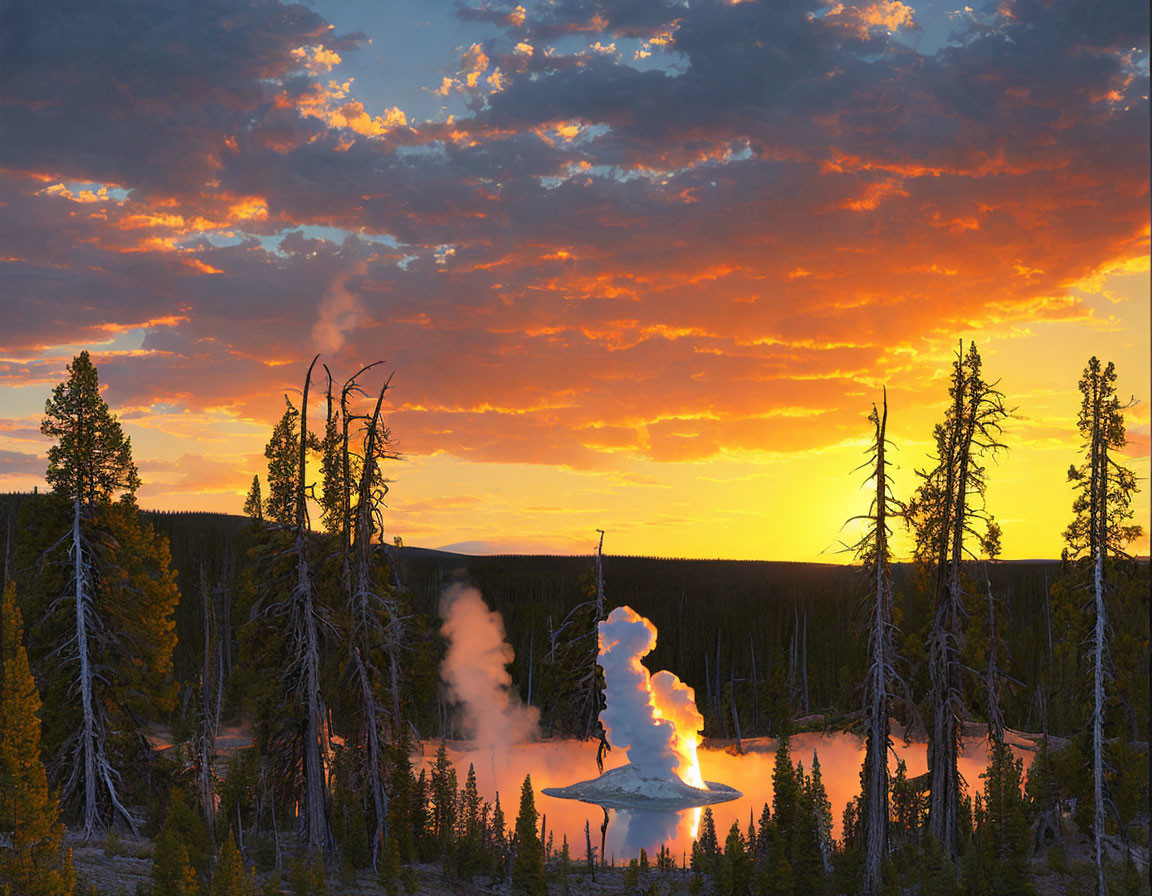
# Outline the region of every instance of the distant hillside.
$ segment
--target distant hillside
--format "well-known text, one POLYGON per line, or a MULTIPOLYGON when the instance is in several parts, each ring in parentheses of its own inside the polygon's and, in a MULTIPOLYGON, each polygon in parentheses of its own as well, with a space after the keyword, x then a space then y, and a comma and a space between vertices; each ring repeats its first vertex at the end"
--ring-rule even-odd
MULTIPOLYGON (((670 668, 697 689, 698 701, 722 734, 728 722, 719 711, 726 691, 751 680, 776 681, 801 696, 806 686, 809 710, 854 707, 864 666, 862 599, 866 585, 855 568, 842 565, 768 561, 679 559, 606 555, 603 563, 608 606, 627 604, 654 621, 659 631, 657 647, 647 662, 651 669, 670 668)), ((474 583, 503 618, 516 658, 510 668, 522 691, 527 690, 529 654, 541 663, 551 648, 550 638, 571 608, 594 594, 594 564, 592 556, 530 555, 473 556, 420 547, 387 548, 415 611, 436 620, 439 596, 447 584, 459 578, 474 583)), ((247 563, 249 521, 245 517, 220 513, 146 511, 146 515, 169 539, 182 594, 178 615, 177 677, 192 679, 198 666, 200 648, 200 579, 236 583, 247 563)), ((997 562, 990 570, 993 585, 1004 604, 1004 632, 1016 677, 1031 682, 1047 662, 1046 594, 1059 569, 1056 561, 997 562)), ((902 630, 915 634, 927 621, 928 607, 918 602, 912 566, 899 563, 894 570, 902 630)), ((1023 689, 1007 696, 1009 722, 1022 726, 1035 720, 1031 693, 1023 689)), ((15 515, 29 494, 1 494, 0 535, 15 523, 15 515)))

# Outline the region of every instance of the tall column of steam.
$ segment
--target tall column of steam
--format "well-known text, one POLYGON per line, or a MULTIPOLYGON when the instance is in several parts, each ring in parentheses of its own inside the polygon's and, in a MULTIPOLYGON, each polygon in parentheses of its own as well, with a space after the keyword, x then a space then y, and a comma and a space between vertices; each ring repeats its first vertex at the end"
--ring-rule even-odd
POLYGON ((606 706, 599 716, 610 742, 625 749, 629 760, 644 776, 666 778, 675 775, 691 787, 704 788, 696 755, 703 719, 695 706, 693 690, 668 671, 651 676, 640 660, 656 646, 656 629, 652 623, 628 607, 618 607, 599 626, 599 663, 604 670, 606 706))
POLYGON ((464 730, 478 749, 500 752, 509 745, 534 739, 539 713, 535 707, 522 705, 506 666, 514 659, 513 648, 507 643, 501 615, 489 609, 479 591, 469 586, 454 583, 442 596, 439 611, 443 621, 442 632, 449 644, 441 668, 441 676, 451 700, 458 704, 461 711, 464 730))

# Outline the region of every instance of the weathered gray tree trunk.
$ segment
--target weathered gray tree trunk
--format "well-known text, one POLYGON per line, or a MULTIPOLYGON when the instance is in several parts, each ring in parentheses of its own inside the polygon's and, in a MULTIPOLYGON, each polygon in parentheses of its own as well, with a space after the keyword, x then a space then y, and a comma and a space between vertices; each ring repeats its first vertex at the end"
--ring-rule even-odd
POLYGON ((324 725, 327 713, 321 693, 320 670, 321 661, 317 597, 314 591, 307 553, 308 516, 306 502, 307 415, 310 378, 316 361, 315 357, 306 376, 300 411, 300 441, 295 502, 295 555, 297 580, 290 599, 293 643, 293 662, 297 669, 297 688, 306 716, 303 743, 303 789, 299 822, 301 843, 308 849, 327 849, 331 841, 328 813, 328 790, 324 725))
POLYGON ((883 863, 889 851, 889 779, 887 755, 890 744, 889 707, 893 670, 892 591, 889 557, 887 512, 890 499, 885 453, 887 407, 886 393, 882 415, 873 410, 876 432, 876 490, 873 515, 874 535, 873 557, 874 569, 874 591, 869 630, 869 665, 866 683, 866 706, 867 732, 864 775, 865 893, 874 894, 880 891, 883 863))
POLYGON ((219 709, 218 691, 219 687, 218 664, 213 656, 213 649, 218 639, 215 634, 215 614, 212 595, 208 587, 204 567, 201 562, 200 573, 200 588, 202 596, 204 645, 201 678, 201 727, 197 752, 198 780, 201 801, 210 838, 214 844, 216 835, 216 817, 212 769, 216 743, 219 709))
MULTIPOLYGON (((377 529, 378 500, 374 480, 378 458, 383 454, 380 415, 383 399, 388 387, 387 381, 382 388, 365 435, 363 463, 358 490, 353 542, 355 557, 355 585, 350 602, 352 629, 350 638, 360 697, 360 722, 368 755, 364 781, 372 795, 374 829, 372 861, 376 870, 380 851, 387 835, 388 796, 384 779, 384 752, 381 740, 384 715, 376 699, 375 685, 381 676, 372 659, 373 647, 383 644, 389 657, 393 687, 398 688, 397 664, 402 632, 397 603, 389 597, 378 593, 372 582, 372 563, 375 551, 373 536, 377 529), (385 625, 380 622, 382 614, 389 620, 385 625)), ((391 726, 394 732, 399 732, 399 697, 397 689, 393 695, 395 711, 391 726)))
POLYGON ((736 701, 734 666, 730 668, 729 698, 738 754, 743 754, 741 729, 736 701))
POLYGON ((96 573, 95 555, 83 534, 81 501, 78 495, 74 500, 70 552, 74 587, 75 633, 73 645, 78 666, 76 686, 81 698, 81 727, 71 738, 71 768, 62 791, 66 799, 81 790, 82 820, 81 833, 86 841, 105 828, 100 809, 100 794, 106 795, 115 816, 121 816, 135 833, 137 821, 123 805, 118 794, 119 775, 112 767, 106 753, 106 731, 102 702, 94 692, 99 673, 94 662, 94 647, 104 632, 97 610, 94 580, 96 573))
POLYGON ((752 723, 754 732, 759 731, 759 696, 754 644, 751 632, 749 632, 749 638, 753 696, 753 718, 752 723))
POLYGON ((995 610, 995 598, 986 564, 984 570, 986 597, 986 612, 985 623, 987 642, 984 680, 987 723, 990 746, 997 749, 1003 744, 1004 732, 1004 723, 1000 699, 1000 686, 999 649, 995 610))
POLYGON ((967 512, 967 493, 972 433, 979 400, 972 396, 961 343, 954 374, 954 406, 946 457, 940 460, 946 467, 946 491, 941 515, 937 556, 937 609, 930 637, 930 662, 929 667, 933 721, 929 742, 930 797, 928 819, 928 830, 954 860, 959 853, 959 770, 960 713, 963 706, 961 674, 961 636, 964 620, 963 595, 960 577, 967 512))
POLYGON ((93 704, 89 636, 89 614, 91 598, 87 588, 87 567, 81 530, 81 505, 78 497, 74 502, 74 513, 72 545, 75 587, 76 643, 79 662, 79 683, 82 710, 81 749, 83 795, 83 835, 88 840, 100 826, 96 794, 98 753, 103 743, 98 739, 96 712, 93 704))
POLYGON ((1093 488, 1097 530, 1094 548, 1094 567, 1093 584, 1095 619, 1092 652, 1093 656, 1094 694, 1092 721, 1094 806, 1093 836, 1097 883, 1097 896, 1106 896, 1103 860, 1103 841, 1105 833, 1103 759, 1104 744, 1103 727, 1105 693, 1107 617, 1104 598, 1105 584, 1105 558, 1107 550, 1108 499, 1107 442, 1097 428, 1093 438, 1096 442, 1094 463, 1097 482, 1089 484, 1099 488, 1093 488))
POLYGON ((810 714, 809 699, 808 674, 807 639, 807 607, 805 607, 803 618, 803 627, 801 661, 803 693, 802 693, 804 714, 806 715, 810 714))

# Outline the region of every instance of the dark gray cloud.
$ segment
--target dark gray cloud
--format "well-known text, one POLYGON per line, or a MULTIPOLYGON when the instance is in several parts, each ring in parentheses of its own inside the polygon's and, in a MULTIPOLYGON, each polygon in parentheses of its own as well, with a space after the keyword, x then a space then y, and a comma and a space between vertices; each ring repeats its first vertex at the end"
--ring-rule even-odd
MULTIPOLYGON (((552 458, 589 466, 603 442, 665 458, 707 453, 722 444, 800 444, 841 438, 844 421, 820 416, 914 345, 973 324, 1083 315, 1066 285, 1147 245, 1148 190, 1147 9, 1125 1, 1106 17, 1089 4, 1017 4, 979 12, 941 51, 922 56, 868 21, 866 3, 836 16, 814 2, 693 3, 619 2, 529 4, 521 22, 514 3, 461 7, 461 20, 489 25, 481 46, 504 77, 500 91, 473 90, 471 111, 451 122, 413 123, 366 136, 332 111, 343 99, 293 51, 317 45, 352 54, 360 36, 337 37, 313 10, 274 2, 34 4, 19 0, 3 17, 0 177, 4 292, 0 344, 17 359, 48 345, 101 343, 132 329, 141 345, 100 359, 114 404, 180 403, 271 418, 295 363, 316 351, 316 328, 337 293, 355 321, 333 361, 349 366, 384 356, 404 387, 399 419, 412 451, 450 450, 488 459, 552 458), (590 52, 579 44, 665 35, 648 49, 665 64, 651 68, 625 53, 590 52), (54 186, 74 179, 122 185, 129 197, 77 201, 54 186), (321 237, 296 227, 340 227, 353 235, 321 237), (538 44, 530 56, 513 48, 522 39, 538 44), (786 424, 770 414, 797 404, 786 424), (369 240, 387 233, 399 248, 369 240)), ((45 361, 15 361, 0 369, 4 383, 49 377, 45 361)))

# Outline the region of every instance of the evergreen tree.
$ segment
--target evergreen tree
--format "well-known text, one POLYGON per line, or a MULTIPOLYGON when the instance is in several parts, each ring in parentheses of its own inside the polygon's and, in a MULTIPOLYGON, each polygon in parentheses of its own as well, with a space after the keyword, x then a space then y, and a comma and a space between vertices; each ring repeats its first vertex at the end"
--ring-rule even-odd
POLYGON ((1023 783, 1023 761, 1014 757, 1009 747, 1002 743, 993 747, 990 762, 984 774, 984 788, 981 823, 978 827, 978 846, 971 852, 980 854, 988 891, 999 896, 1030 896, 1034 891, 1029 879, 1028 851, 1030 844, 1029 822, 1026 803, 1021 791, 1023 783))
POLYGON ((56 441, 48 450, 49 465, 45 477, 55 493, 86 508, 108 503, 120 491, 131 502, 140 482, 132 457, 131 443, 100 393, 98 373, 87 351, 82 351, 67 368, 69 378, 56 386, 46 405, 41 432, 56 441))
POLYGON ((752 896, 753 870, 751 861, 746 849, 746 845, 737 822, 733 822, 726 838, 723 856, 720 860, 715 889, 717 896, 752 896))
POLYGON ((422 768, 416 778, 412 800, 412 824, 416 839, 416 853, 421 861, 430 862, 436 858, 436 841, 431 830, 429 808, 428 781, 426 771, 422 768))
POLYGON ((794 856, 793 844, 795 840, 799 810, 799 798, 800 794, 795 772, 790 759, 790 739, 788 735, 782 735, 777 746, 772 776, 773 792, 773 815, 778 835, 783 843, 790 862, 794 856))
POLYGON ((496 876, 503 877, 507 874, 508 844, 506 820, 500 802, 498 790, 495 797, 495 802, 492 813, 492 821, 490 837, 490 844, 495 854, 493 864, 496 876))
POLYGON ((285 410, 265 448, 265 456, 268 461, 267 479, 268 489, 265 510, 268 519, 277 524, 287 526, 296 520, 296 494, 300 455, 299 424, 300 413, 285 396, 285 410))
POLYGON ((255 881, 253 872, 245 867, 240 852, 230 831, 222 847, 213 872, 208 896, 255 896, 255 881))
MULTIPOLYGON (((36 652, 52 682, 47 691, 55 699, 78 701, 52 709, 69 726, 60 739, 63 800, 79 804, 82 834, 87 838, 106 825, 108 814, 117 815, 135 830, 137 822, 122 802, 122 778, 109 744, 117 727, 139 735, 140 709, 158 695, 170 670, 175 635, 171 618, 178 596, 168 564, 167 545, 139 522, 133 498, 140 481, 131 457, 131 445, 99 392, 98 374, 85 351, 68 366, 69 378, 57 386, 47 404, 40 430, 56 442, 50 449, 47 477, 60 504, 71 504, 70 534, 61 520, 39 563, 50 561, 67 571, 67 582, 59 583, 66 592, 43 602, 45 617, 38 628, 55 639, 36 652), (122 493, 119 507, 111 505, 117 492, 122 493), (66 559, 60 556, 67 543, 66 559), (122 709, 119 718, 109 716, 122 709)), ((147 769, 153 758, 137 735, 137 753, 121 758, 121 764, 144 762, 147 769)))
POLYGON ((917 840, 922 823, 924 809, 922 796, 913 783, 908 780, 906 762, 898 758, 896 771, 892 780, 891 795, 892 837, 900 844, 912 843, 917 840))
POLYGON ((818 823, 812 796, 811 779, 804 774, 802 763, 798 763, 796 773, 797 797, 793 828, 788 839, 790 848, 789 859, 794 872, 794 885, 797 892, 814 896, 823 890, 825 867, 821 853, 818 823))
POLYGON ((540 841, 537 825, 538 815, 534 803, 534 797, 530 776, 526 775, 522 786, 520 804, 515 829, 515 856, 512 872, 512 881, 515 891, 526 896, 547 896, 543 847, 540 841))
POLYGON ((159 832, 154 841, 152 877, 154 892, 168 896, 197 896, 201 891, 198 877, 189 857, 187 848, 181 840, 178 832, 166 826, 159 832))
POLYGON ((710 875, 715 873, 717 867, 720 851, 713 813, 710 807, 705 807, 702 815, 698 838, 699 850, 699 856, 694 852, 693 857, 703 872, 710 875))
POLYGON ((561 881, 561 896, 569 896, 570 890, 569 878, 570 870, 570 852, 566 834, 562 838, 562 844, 559 859, 559 870, 561 881))
POLYGON ((432 835, 436 843, 437 852, 441 856, 447 855, 452 845, 456 818, 456 790, 457 779, 455 770, 447 758, 445 744, 441 741, 433 769, 431 783, 432 811, 431 815, 432 827, 432 835))
POLYGON ((416 782, 412 770, 410 756, 411 746, 406 732, 403 728, 392 750, 388 810, 388 839, 394 843, 401 863, 410 863, 416 860, 416 836, 412 809, 416 782))
POLYGON ((461 877, 469 879, 481 869, 483 848, 482 835, 481 802, 478 791, 474 766, 470 763, 464 787, 459 796, 457 818, 457 868, 461 877))
POLYGON ((319 442, 322 491, 319 500, 322 526, 330 534, 343 536, 346 531, 349 512, 351 483, 344 477, 345 467, 343 453, 343 441, 340 427, 342 415, 339 408, 334 406, 331 373, 325 364, 327 374, 326 413, 324 433, 319 442))
POLYGON ((822 774, 818 753, 814 750, 812 764, 812 774, 809 780, 808 793, 816 826, 816 833, 819 853, 826 872, 830 872, 834 843, 832 837, 832 813, 831 804, 822 781, 822 774))
POLYGON ((0 892, 7 887, 26 896, 65 896, 72 893, 74 880, 70 854, 62 854, 61 845, 64 829, 60 822, 58 801, 48 787, 46 772, 40 757, 40 698, 29 668, 27 652, 22 639, 22 617, 16 604, 14 584, 10 581, 5 584, 0 609, 0 843, 0 892))
POLYGON ((1129 525, 1132 496, 1137 489, 1134 473, 1114 460, 1108 452, 1126 445, 1123 409, 1115 392, 1116 372, 1112 362, 1103 367, 1094 355, 1090 360, 1079 383, 1082 399, 1077 425, 1084 442, 1085 461, 1080 467, 1071 466, 1068 475, 1078 492, 1073 508, 1075 516, 1064 535, 1072 558, 1083 557, 1091 564, 1094 624, 1091 642, 1091 658, 1093 669, 1093 706, 1091 715, 1094 807, 1093 834, 1095 854, 1097 896, 1104 896, 1106 890, 1103 855, 1105 789, 1104 722, 1107 679, 1109 675, 1107 593, 1110 589, 1107 577, 1109 556, 1125 556, 1124 547, 1143 532, 1141 527, 1129 525))
POLYGON ((171 834, 171 842, 180 844, 188 861, 199 876, 207 880, 213 857, 213 848, 203 815, 194 803, 181 788, 173 788, 170 794, 166 817, 161 832, 171 834))
POLYGON ((264 516, 264 512, 259 475, 254 475, 251 487, 244 503, 243 512, 254 520, 263 521, 264 516))

